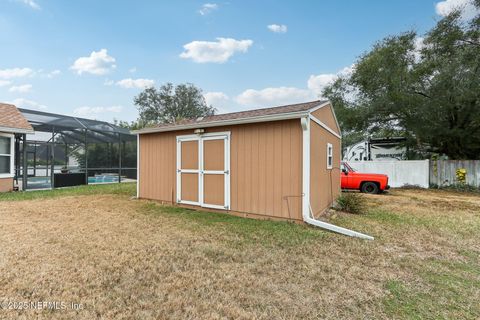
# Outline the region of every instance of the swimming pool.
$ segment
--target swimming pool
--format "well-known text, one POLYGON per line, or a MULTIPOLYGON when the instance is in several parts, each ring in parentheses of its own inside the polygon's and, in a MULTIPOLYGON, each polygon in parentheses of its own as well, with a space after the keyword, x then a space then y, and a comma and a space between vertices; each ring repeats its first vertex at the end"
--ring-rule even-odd
POLYGON ((51 181, 50 177, 28 177, 27 179, 27 183, 28 189, 42 189, 51 188, 51 181))
POLYGON ((120 181, 118 175, 95 175, 97 176, 89 177, 88 178, 88 183, 112 183, 120 181))
MULTIPOLYGON (((28 177, 27 184, 27 189, 31 190, 40 189, 47 189, 51 188, 51 178, 43 176, 44 177, 28 177)), ((119 179, 118 175, 105 174, 103 175, 99 175, 88 177, 88 184, 114 183, 118 183, 119 179)))

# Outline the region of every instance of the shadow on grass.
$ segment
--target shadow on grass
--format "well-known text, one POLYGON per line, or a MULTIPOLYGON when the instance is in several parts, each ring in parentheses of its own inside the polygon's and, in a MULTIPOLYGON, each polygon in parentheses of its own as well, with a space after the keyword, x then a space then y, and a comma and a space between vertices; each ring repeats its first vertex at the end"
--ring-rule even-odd
POLYGON ((169 206, 164 206, 153 202, 145 203, 142 209, 143 212, 152 216, 165 215, 181 219, 185 222, 181 227, 193 230, 199 230, 203 231, 207 230, 227 241, 231 245, 235 246, 259 244, 265 246, 295 246, 328 237, 329 233, 308 226, 295 224, 290 222, 252 219, 239 217, 227 214, 201 211, 169 206))
POLYGON ((136 183, 114 183, 116 184, 94 185, 89 185, 48 190, 31 191, 21 192, 16 192, 0 193, 0 201, 16 201, 31 200, 53 198, 65 196, 88 195, 95 195, 110 194, 130 196, 134 196, 136 193, 136 183))

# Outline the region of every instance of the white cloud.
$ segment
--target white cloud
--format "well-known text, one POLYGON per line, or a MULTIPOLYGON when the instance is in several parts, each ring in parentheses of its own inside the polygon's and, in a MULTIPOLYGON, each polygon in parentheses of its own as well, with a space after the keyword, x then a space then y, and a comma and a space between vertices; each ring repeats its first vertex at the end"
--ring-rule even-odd
POLYGON ((48 78, 50 79, 55 77, 61 74, 62 73, 60 70, 56 69, 49 72, 48 72, 43 69, 38 69, 35 73, 35 74, 41 76, 39 77, 48 78))
POLYGON ((31 0, 17 0, 15 1, 20 2, 32 8, 33 9, 39 10, 40 8, 40 6, 35 2, 37 1, 31 0))
POLYGON ((198 12, 202 15, 206 15, 212 12, 213 11, 218 9, 218 5, 214 3, 204 3, 201 8, 198 12))
POLYGON ((127 78, 116 82, 116 85, 125 88, 138 88, 143 89, 147 87, 151 87, 154 86, 155 82, 154 80, 148 79, 143 79, 141 78, 137 79, 127 78))
POLYGON ((266 27, 271 31, 275 33, 286 33, 288 29, 286 25, 271 24, 266 27))
POLYGON ((7 86, 11 83, 10 81, 6 80, 1 80, 0 78, 0 87, 7 86))
POLYGON ((12 68, 10 69, 6 69, 0 70, 0 78, 3 79, 8 79, 19 78, 33 75, 34 73, 33 69, 27 68, 12 68))
POLYGON ((318 95, 320 95, 325 87, 334 82, 338 75, 334 74, 321 74, 319 75, 311 75, 308 80, 307 84, 309 89, 311 90, 318 95))
POLYGON ((414 40, 414 50, 416 51, 420 51, 425 47, 424 42, 424 38, 422 37, 416 37, 414 40))
POLYGON ((421 51, 425 46, 423 37, 416 37, 414 40, 414 48, 412 53, 414 58, 415 62, 419 62, 421 58, 421 51))
POLYGON ((23 85, 13 86, 9 88, 9 92, 24 93, 28 92, 32 89, 32 85, 30 84, 25 84, 23 85))
POLYGON ((113 80, 105 79, 104 84, 106 86, 110 86, 114 85, 114 81, 113 80))
POLYGON ((58 70, 54 70, 47 74, 48 79, 49 78, 52 78, 61 74, 61 71, 57 69, 58 70))
POLYGON ((14 100, 11 103, 17 106, 17 107, 38 109, 43 110, 48 108, 48 107, 39 103, 35 101, 22 98, 18 98, 14 100))
POLYGON ((267 88, 260 90, 248 89, 236 97, 236 101, 240 104, 246 106, 262 107, 303 102, 315 99, 315 95, 309 90, 290 87, 278 87, 274 88, 267 88))
POLYGON ((99 107, 94 107, 85 106, 74 109, 73 114, 80 117, 93 118, 100 115, 107 113, 118 113, 122 112, 123 108, 122 106, 99 107))
POLYGON ((138 70, 136 69, 138 68, 134 67, 130 69, 129 70, 130 73, 134 73, 138 70))
POLYGON ((340 76, 344 76, 348 75, 352 73, 355 66, 351 65, 342 69, 334 74, 327 74, 311 75, 308 80, 307 85, 310 90, 318 96, 320 96, 324 88, 332 83, 340 76))
POLYGON ((94 51, 87 57, 82 57, 78 58, 70 68, 75 71, 80 75, 85 72, 96 75, 102 75, 106 74, 116 67, 115 62, 115 58, 108 55, 107 49, 102 49, 96 52, 94 51))
POLYGON ((219 110, 225 110, 226 105, 229 101, 229 98, 225 93, 221 92, 208 92, 204 94, 204 96, 205 100, 208 105, 211 105, 219 110))
MULTIPOLYGON (((222 92, 208 92, 204 94, 207 103, 215 107, 221 111, 231 111, 227 106, 235 102, 238 104, 237 107, 243 108, 276 106, 311 101, 319 98, 323 89, 340 76, 348 76, 354 71, 355 63, 350 66, 343 68, 336 73, 328 74, 311 75, 307 82, 307 88, 288 87, 284 86, 280 87, 270 87, 259 90, 253 89, 247 89, 232 99, 222 92)), ((356 92, 350 92, 348 97, 354 96, 356 92)))
POLYGON ((225 93, 221 92, 208 92, 204 94, 204 98, 205 98, 207 104, 210 104, 215 106, 216 104, 224 102, 229 100, 229 98, 225 93))
POLYGON ((455 10, 461 10, 462 14, 462 20, 469 20, 477 15, 479 11, 474 5, 472 0, 445 0, 437 3, 435 7, 436 13, 441 16, 446 16, 455 10))
POLYGON ((237 52, 241 52, 243 53, 247 52, 249 47, 253 44, 253 40, 238 40, 230 38, 217 38, 216 41, 193 41, 184 45, 185 51, 180 54, 180 57, 186 59, 191 59, 195 62, 200 63, 206 63, 210 62, 217 63, 224 63, 237 52))

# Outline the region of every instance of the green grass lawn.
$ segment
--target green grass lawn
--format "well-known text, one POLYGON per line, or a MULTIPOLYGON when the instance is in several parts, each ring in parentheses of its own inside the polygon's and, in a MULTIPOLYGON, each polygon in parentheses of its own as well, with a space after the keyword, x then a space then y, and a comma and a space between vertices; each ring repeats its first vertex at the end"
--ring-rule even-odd
POLYGON ((21 192, 16 192, 0 193, 0 201, 15 201, 30 200, 52 198, 65 196, 86 195, 116 194, 119 195, 132 196, 136 195, 136 183, 113 183, 115 184, 91 185, 86 185, 74 187, 59 188, 51 190, 44 190, 21 192))
POLYGON ((260 318, 350 319, 365 318, 411 319, 479 319, 480 313, 480 195, 473 193, 463 193, 440 190, 395 190, 383 195, 361 195, 368 205, 365 214, 354 215, 338 212, 330 216, 330 222, 375 236, 374 242, 334 234, 318 228, 286 222, 247 219, 229 215, 161 205, 153 201, 131 199, 136 190, 135 185, 124 183, 0 195, 0 242, 5 244, 0 251, 0 281, 0 296, 31 296, 30 286, 41 292, 43 300, 59 290, 69 299, 83 301, 91 308, 75 316, 86 319, 92 316, 134 318, 156 317, 173 318, 260 318), (12 279, 27 279, 35 274, 35 269, 44 266, 60 266, 56 272, 16 284, 12 279), (9 242, 22 244, 21 256, 16 250, 6 251, 9 242), (39 255, 34 249, 38 244, 55 255, 39 255), (76 270, 76 277, 93 281, 84 283, 70 277, 69 270, 76 270))

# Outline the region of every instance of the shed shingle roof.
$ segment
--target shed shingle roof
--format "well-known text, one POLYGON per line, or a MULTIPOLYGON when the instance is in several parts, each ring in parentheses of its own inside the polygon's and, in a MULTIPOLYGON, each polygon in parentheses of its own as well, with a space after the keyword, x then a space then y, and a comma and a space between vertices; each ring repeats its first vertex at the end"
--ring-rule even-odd
POLYGON ((0 103, 0 132, 2 128, 6 129, 10 132, 22 132, 29 131, 33 132, 33 128, 27 120, 17 108, 16 106, 9 104, 0 103))
POLYGON ((315 107, 328 102, 328 100, 316 100, 313 101, 295 104, 274 107, 251 110, 231 113, 221 114, 209 116, 197 119, 186 119, 174 124, 160 124, 153 127, 147 128, 137 131, 137 133, 161 131, 169 131, 174 130, 178 127, 180 129, 186 126, 199 125, 205 125, 215 123, 219 123, 219 126, 223 122, 246 119, 252 119, 277 115, 295 113, 306 112, 315 107))

